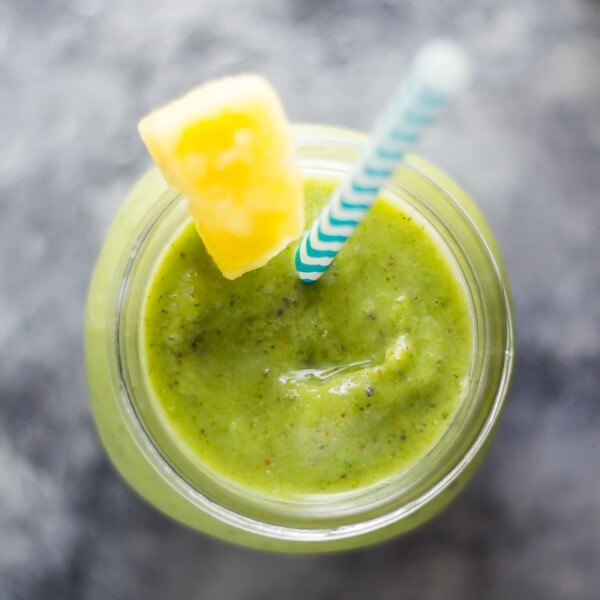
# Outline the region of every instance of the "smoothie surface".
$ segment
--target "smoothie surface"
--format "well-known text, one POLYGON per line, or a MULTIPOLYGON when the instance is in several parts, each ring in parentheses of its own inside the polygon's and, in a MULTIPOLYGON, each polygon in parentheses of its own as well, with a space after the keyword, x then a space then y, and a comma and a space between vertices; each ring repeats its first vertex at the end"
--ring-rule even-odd
MULTIPOLYGON (((225 279, 209 257, 191 221, 185 226, 167 249, 150 283, 143 315, 144 358, 155 401, 172 433, 205 468, 260 493, 283 498, 306 494, 334 493, 367 486, 406 470, 429 451, 443 435, 463 399, 473 355, 473 328, 466 292, 451 261, 420 217, 381 197, 318 282, 309 286, 300 282, 294 268, 295 242, 261 268, 232 281, 225 279)), ((312 222, 335 187, 335 181, 310 179, 305 182, 306 222, 312 222)))

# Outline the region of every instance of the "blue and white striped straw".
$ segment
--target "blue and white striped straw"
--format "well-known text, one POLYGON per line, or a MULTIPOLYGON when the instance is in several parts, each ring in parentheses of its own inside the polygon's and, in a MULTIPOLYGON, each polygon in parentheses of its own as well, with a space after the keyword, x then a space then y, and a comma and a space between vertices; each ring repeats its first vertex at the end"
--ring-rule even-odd
POLYGON ((417 144, 423 130, 435 120, 455 94, 466 85, 469 73, 469 61, 461 48, 451 42, 437 41, 425 46, 419 53, 408 75, 380 120, 368 145, 356 164, 350 176, 337 190, 301 242, 296 253, 295 263, 300 279, 306 283, 314 282, 325 272, 345 242, 368 212, 379 192, 407 151, 417 144))

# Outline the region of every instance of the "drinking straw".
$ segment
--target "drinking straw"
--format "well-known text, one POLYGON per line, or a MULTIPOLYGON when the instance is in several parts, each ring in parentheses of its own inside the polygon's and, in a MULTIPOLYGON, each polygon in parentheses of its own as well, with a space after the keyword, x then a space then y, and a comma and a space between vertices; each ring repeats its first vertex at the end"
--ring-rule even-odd
POLYGON ((466 85, 470 71, 468 58, 462 49, 454 43, 446 41, 434 41, 422 48, 409 71, 408 75, 398 88, 392 100, 376 126, 370 140, 347 179, 337 188, 328 204, 303 238, 297 250, 295 258, 296 269, 301 280, 306 283, 314 282, 325 272, 345 242, 368 212, 380 190, 403 158, 406 152, 417 144, 423 131, 436 120, 455 94, 466 85))

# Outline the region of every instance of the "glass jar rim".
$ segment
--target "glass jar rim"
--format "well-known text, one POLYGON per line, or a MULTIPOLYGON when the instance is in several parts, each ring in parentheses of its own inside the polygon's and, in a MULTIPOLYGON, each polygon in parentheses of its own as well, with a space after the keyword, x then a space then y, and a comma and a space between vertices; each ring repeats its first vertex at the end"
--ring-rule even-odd
MULTIPOLYGON (((402 166, 425 179, 454 206, 478 237, 484 249, 501 298, 500 303, 504 311, 505 342, 502 354, 502 368, 494 400, 477 434, 459 460, 440 478, 408 502, 360 520, 351 519, 340 524, 339 520, 305 526, 283 524, 276 519, 258 518, 221 504, 198 489, 178 471, 160 449, 140 418, 125 377, 126 366, 122 359, 122 335, 117 332, 114 338, 119 377, 120 405, 126 424, 141 450, 172 488, 203 510, 224 523, 265 537, 311 541, 329 540, 359 536, 384 527, 409 516, 434 499, 453 483, 470 465, 489 437, 501 411, 512 373, 514 336, 512 314, 508 290, 503 280, 501 269, 490 247, 474 221, 457 200, 422 169, 422 161, 415 161, 408 157, 402 166)), ((173 190, 169 190, 153 205, 137 234, 128 256, 124 258, 123 270, 118 269, 116 276, 122 275, 116 287, 117 299, 116 323, 121 323, 127 299, 126 283, 142 248, 145 238, 160 219, 181 197, 173 190)), ((314 125, 294 126, 295 139, 298 147, 311 147, 334 148, 342 145, 356 152, 362 148, 366 136, 351 130, 314 125)), ((359 512, 347 513, 360 516, 367 513, 369 506, 365 504, 359 512)))

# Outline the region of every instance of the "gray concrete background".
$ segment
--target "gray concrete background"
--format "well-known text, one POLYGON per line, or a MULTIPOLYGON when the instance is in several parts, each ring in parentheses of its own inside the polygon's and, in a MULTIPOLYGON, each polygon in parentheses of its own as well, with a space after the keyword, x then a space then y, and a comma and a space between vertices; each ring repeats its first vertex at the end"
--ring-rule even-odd
POLYGON ((238 599, 429 599, 595 599, 600 597, 600 83, 600 3, 594 0, 373 0, 255 0, 0 0, 0 444, 0 599, 154 600, 167 598, 238 599), (498 236, 510 274, 518 323, 519 360, 511 400, 489 457, 466 492, 438 519, 412 535, 373 549, 326 557, 273 556, 232 547, 192 533, 164 519, 131 493, 110 469, 92 427, 83 374, 82 323, 87 282, 105 231, 129 185, 150 163, 134 127, 143 112, 212 76, 249 69, 265 73, 280 91, 291 119, 369 128, 418 43, 440 33, 461 40, 478 62, 475 83, 452 114, 428 138, 421 152, 452 172, 477 197, 498 236))

